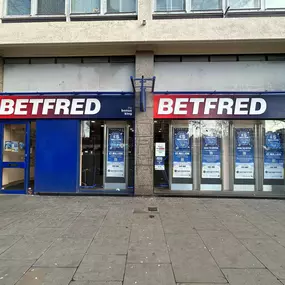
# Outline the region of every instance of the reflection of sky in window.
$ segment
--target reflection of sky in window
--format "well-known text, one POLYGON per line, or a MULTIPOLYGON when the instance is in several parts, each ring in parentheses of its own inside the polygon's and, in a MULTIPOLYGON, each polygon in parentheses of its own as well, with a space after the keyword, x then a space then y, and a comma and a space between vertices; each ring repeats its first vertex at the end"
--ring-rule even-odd
POLYGON ((285 8, 285 0, 266 0, 266 8, 285 8))
POLYGON ((230 0, 229 3, 230 8, 233 9, 245 9, 260 8, 260 1, 258 0, 230 0))
POLYGON ((285 129, 285 122, 280 120, 269 120, 265 121, 265 130, 266 132, 271 131, 273 132, 279 130, 285 129))
POLYGON ((28 15, 32 12, 30 12, 31 6, 31 0, 8 0, 7 7, 7 15, 28 15))

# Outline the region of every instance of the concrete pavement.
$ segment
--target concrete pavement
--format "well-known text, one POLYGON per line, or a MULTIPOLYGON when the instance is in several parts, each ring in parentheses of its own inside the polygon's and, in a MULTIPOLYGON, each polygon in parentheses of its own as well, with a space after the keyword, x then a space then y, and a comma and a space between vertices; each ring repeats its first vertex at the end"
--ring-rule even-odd
POLYGON ((202 199, 184 198, 102 197, 60 197, 18 196, 0 196, 0 285, 157 285, 216 285, 220 284, 241 285, 278 285, 285 284, 285 201, 281 200, 202 199))

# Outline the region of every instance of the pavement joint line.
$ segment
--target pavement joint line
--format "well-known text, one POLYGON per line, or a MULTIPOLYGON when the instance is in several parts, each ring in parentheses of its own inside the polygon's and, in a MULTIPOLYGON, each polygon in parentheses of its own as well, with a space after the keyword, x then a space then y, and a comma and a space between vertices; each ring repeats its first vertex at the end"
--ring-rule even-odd
POLYGON ((76 268, 76 269, 73 275, 72 276, 71 281, 75 281, 74 279, 75 275, 83 260, 87 254, 88 251, 95 238, 98 234, 100 230, 101 229, 104 222, 111 208, 112 207, 110 207, 104 216, 96 233, 91 240, 91 243, 90 241, 89 245, 86 250, 81 260, 76 268))
POLYGON ((172 260, 171 258, 169 246, 167 242, 166 234, 164 228, 162 219, 160 214, 159 212, 159 217, 163 232, 164 236, 164 238, 168 254, 169 258, 170 264, 171 267, 174 280, 174 281, 177 285, 177 282, 173 267, 172 260))

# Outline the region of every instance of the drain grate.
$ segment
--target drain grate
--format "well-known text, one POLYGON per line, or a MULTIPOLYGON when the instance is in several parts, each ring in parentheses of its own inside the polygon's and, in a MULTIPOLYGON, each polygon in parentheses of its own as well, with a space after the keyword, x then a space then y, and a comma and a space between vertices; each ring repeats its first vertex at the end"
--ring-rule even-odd
POLYGON ((158 210, 158 208, 156 207, 148 207, 148 211, 151 212, 157 212, 158 210))

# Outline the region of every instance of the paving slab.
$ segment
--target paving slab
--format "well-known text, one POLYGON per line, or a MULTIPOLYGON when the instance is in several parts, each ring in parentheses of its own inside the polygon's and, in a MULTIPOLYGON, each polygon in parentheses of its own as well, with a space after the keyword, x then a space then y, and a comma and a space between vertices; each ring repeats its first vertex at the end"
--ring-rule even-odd
POLYGON ((75 269, 71 268, 32 268, 23 276, 17 284, 18 285, 41 285, 45 284, 52 285, 68 285, 72 279, 72 277, 75 271, 75 269))
POLYGON ((0 255, 0 259, 8 259, 29 260, 35 260, 39 258, 49 247, 52 243, 52 241, 47 241, 35 240, 31 238, 25 237, 24 237, 16 243, 11 247, 3 253, 0 255))
POLYGON ((123 281, 126 259, 126 255, 93 255, 87 254, 84 258, 77 271, 74 277, 74 280, 79 281, 123 281))
POLYGON ((104 282, 88 281, 73 281, 68 285, 122 285, 122 282, 104 282))
POLYGON ((210 230, 219 231, 223 230, 224 231, 228 229, 217 219, 215 218, 193 218, 189 220, 191 221, 191 223, 193 226, 193 228, 199 231, 202 230, 210 230))
POLYGON ((264 265, 259 262, 246 247, 229 232, 221 231, 201 231, 199 233, 202 239, 218 264, 220 268, 264 268, 264 265))
POLYGON ((85 224, 79 224, 76 222, 77 223, 73 223, 67 228, 63 231, 61 237, 66 238, 88 238, 92 239, 95 236, 99 229, 99 225, 97 226, 85 226, 85 224))
POLYGON ((0 284, 3 285, 13 285, 25 274, 28 269, 32 266, 33 262, 18 260, 0 260, 0 284))
POLYGON ((3 235, 1 236, 0 234, 0 255, 5 251, 15 244, 18 241, 23 237, 21 236, 7 235, 3 235))
POLYGON ((197 234, 178 234, 180 235, 169 234, 167 237, 167 241, 169 248, 170 252, 170 256, 175 277, 176 281, 181 283, 186 282, 192 282, 205 283, 210 282, 221 283, 225 281, 224 277, 222 273, 218 267, 215 261, 201 239, 197 234))
POLYGON ((140 285, 176 285, 173 274, 172 269, 170 264, 128 264, 126 267, 125 279, 123 284, 126 285, 135 285, 133 284, 140 285))
POLYGON ((54 244, 45 252, 35 264, 34 266, 43 267, 77 267, 80 263, 84 256, 91 241, 90 239, 77 239, 65 238, 61 238, 56 240, 54 244))
POLYGON ((272 239, 241 239, 241 241, 249 251, 250 251, 279 279, 285 279, 285 248, 277 242, 272 239))
POLYGON ((88 253, 93 254, 103 254, 101 255, 108 254, 127 254, 130 234, 130 228, 126 227, 109 227, 105 226, 101 228, 100 229, 94 239, 88 251, 88 253))
POLYGON ((136 244, 130 244, 128 252, 127 261, 127 263, 155 263, 153 264, 162 263, 170 263, 170 260, 168 250, 166 244, 162 244, 155 246, 153 246, 151 242, 149 246, 139 246, 136 244))
POLYGON ((281 285, 282 283, 278 281, 278 280, 271 272, 266 269, 224 269, 223 272, 231 285, 281 285))

